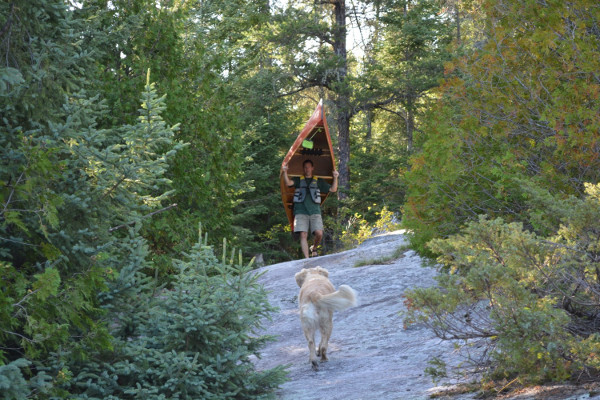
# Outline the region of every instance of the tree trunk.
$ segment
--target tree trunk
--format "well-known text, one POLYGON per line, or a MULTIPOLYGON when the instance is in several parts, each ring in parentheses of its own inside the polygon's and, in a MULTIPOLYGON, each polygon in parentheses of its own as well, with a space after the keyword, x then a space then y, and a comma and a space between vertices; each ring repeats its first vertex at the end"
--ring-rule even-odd
POLYGON ((335 104, 337 111, 338 151, 339 164, 338 168, 339 174, 339 182, 338 198, 341 200, 347 198, 350 187, 350 171, 349 167, 350 149, 349 129, 351 114, 350 115, 349 96, 346 79, 347 73, 346 25, 346 9, 345 0, 335 0, 334 5, 335 26, 334 29, 334 52, 338 56, 337 83, 337 90, 335 104))
MULTIPOLYGON (((409 92, 406 96, 406 100, 405 104, 406 110, 406 132, 407 150, 409 154, 412 152, 413 146, 414 117, 414 101, 412 96, 409 92)), ((406 19, 408 15, 408 0, 404 5, 404 15, 406 19)), ((410 54, 406 50, 405 55, 405 60, 409 60, 412 58, 410 54)))
POLYGON ((338 163, 339 179, 338 183, 339 187, 338 192, 338 198, 341 200, 347 198, 350 188, 350 175, 349 160, 350 156, 349 129, 350 118, 347 111, 343 110, 348 105, 344 98, 340 100, 336 101, 336 107, 338 110, 337 126, 338 132, 338 163))
POLYGON ((407 149, 408 153, 411 154, 413 150, 413 138, 415 123, 414 118, 414 114, 412 101, 409 102, 409 107, 407 107, 406 133, 407 149))
POLYGON ((369 109, 369 110, 366 111, 366 130, 365 139, 366 153, 370 153, 371 149, 372 129, 372 125, 373 111, 369 109))
POLYGON ((461 26, 459 7, 458 2, 456 2, 455 5, 455 18, 457 33, 457 42, 460 46, 461 42, 461 29, 460 24, 461 26))

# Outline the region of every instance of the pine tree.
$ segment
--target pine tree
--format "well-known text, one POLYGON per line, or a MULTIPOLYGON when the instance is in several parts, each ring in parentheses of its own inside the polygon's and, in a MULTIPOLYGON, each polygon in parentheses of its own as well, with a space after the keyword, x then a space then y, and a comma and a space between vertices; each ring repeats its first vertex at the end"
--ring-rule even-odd
POLYGON ((385 85, 387 88, 378 87, 375 92, 394 93, 393 111, 403 119, 404 125, 403 135, 406 141, 407 152, 411 153, 413 149, 413 138, 420 110, 427 107, 429 90, 438 86, 443 74, 444 63, 450 60, 449 47, 451 36, 448 24, 445 20, 438 0, 404 0, 391 2, 386 9, 382 17, 383 28, 382 32, 383 38, 374 51, 378 62, 370 66, 375 86, 385 85))
POLYGON ((97 121, 105 118, 107 110, 102 101, 76 88, 87 86, 84 71, 90 71, 91 60, 86 53, 70 41, 82 27, 62 2, 45 2, 11 8, 5 26, 11 31, 11 41, 24 40, 28 45, 6 47, 10 58, 19 68, 7 67, 1 107, 10 118, 3 120, 10 135, 3 135, 3 159, 11 161, 2 168, 2 253, 4 258, 1 278, 2 298, 1 361, 20 367, 31 391, 45 391, 60 395, 60 386, 72 373, 72 366, 96 351, 111 347, 111 339, 104 316, 106 312, 99 297, 122 265, 123 252, 119 249, 119 231, 111 232, 112 227, 138 221, 164 198, 168 181, 163 178, 168 159, 178 147, 173 142, 173 129, 165 126, 159 115, 165 105, 149 84, 144 95, 144 111, 138 124, 119 128, 101 129, 97 121), (31 65, 21 62, 18 51, 24 48, 40 59, 31 65), (39 385, 51 376, 53 385, 39 385), (33 32, 37 32, 36 41, 27 40, 33 32), (62 78, 46 79, 52 72, 62 78), (26 357, 27 362, 15 361, 26 357))
POLYGON ((421 0, 417 1, 391 1, 380 4, 374 40, 367 52, 364 71, 355 84, 358 107, 365 107, 365 112, 355 118, 353 129, 356 133, 353 138, 351 164, 354 174, 349 207, 354 210, 359 210, 371 222, 384 206, 399 213, 405 200, 406 186, 404 176, 409 168, 408 160, 414 150, 414 134, 420 131, 425 112, 435 103, 433 92, 443 77, 444 63, 450 59, 451 54, 450 41, 451 37, 449 24, 438 1, 421 0))
MULTIPOLYGON (((98 48, 97 71, 95 87, 102 92, 110 112, 99 123, 101 128, 135 124, 138 96, 145 83, 145 73, 150 67, 157 90, 167 95, 162 116, 168 125, 180 123, 176 138, 191 145, 178 151, 170 165, 166 176, 171 180, 174 191, 172 202, 177 204, 178 213, 156 215, 145 227, 143 233, 154 250, 161 276, 169 277, 170 269, 170 258, 194 243, 194 226, 200 220, 217 235, 231 238, 234 234, 231 225, 235 204, 247 186, 240 180, 243 165, 242 136, 237 95, 227 82, 233 71, 227 71, 234 62, 235 44, 226 39, 227 35, 243 33, 244 26, 232 24, 228 30, 213 21, 219 17, 221 4, 185 2, 156 2, 147 0, 107 1, 85 1, 75 12, 89 23, 91 33, 84 35, 84 40, 98 48)), ((228 17, 233 18, 237 9, 232 4, 228 17)))
POLYGON ((233 399, 258 399, 271 398, 272 392, 284 379, 286 371, 281 367, 265 371, 255 371, 249 357, 256 354, 270 337, 254 335, 273 308, 268 304, 266 293, 257 282, 257 275, 251 272, 251 264, 243 265, 241 253, 232 248, 231 257, 224 244, 223 256, 219 259, 200 232, 201 238, 183 258, 174 262, 176 273, 169 288, 156 287, 156 281, 140 273, 139 263, 134 260, 143 260, 148 248, 130 241, 131 252, 129 273, 119 276, 118 290, 111 291, 111 315, 116 339, 114 351, 101 353, 94 361, 82 364, 80 373, 70 384, 80 389, 80 398, 123 399, 134 398, 166 399, 171 398, 233 399))
POLYGON ((92 219, 83 218, 67 206, 76 201, 85 208, 86 197, 77 191, 69 168, 78 163, 67 155, 75 150, 63 135, 65 126, 77 125, 79 116, 65 117, 66 94, 77 92, 86 85, 85 73, 91 69, 91 57, 79 44, 77 34, 82 28, 81 21, 74 19, 63 1, 3 2, 0 22, 3 27, 2 49, 7 64, 0 69, 0 110, 4 131, 0 138, 3 163, 0 169, 2 211, 0 215, 0 252, 2 259, 0 302, 2 306, 0 362, 23 368, 34 390, 36 376, 50 353, 64 346, 80 354, 84 352, 82 348, 108 345, 108 335, 100 319, 102 312, 95 296, 105 288, 104 273, 93 261, 90 243, 94 238, 92 219), (65 215, 71 215, 78 224, 67 225, 65 215), (15 361, 25 357, 27 362, 15 361))
POLYGON ((596 355, 600 345, 596 322, 599 283, 597 255, 598 241, 596 222, 600 216, 600 186, 587 184, 585 198, 572 196, 561 200, 547 191, 533 190, 530 195, 549 209, 561 224, 561 229, 547 238, 525 230, 521 222, 506 223, 500 218, 492 220, 483 216, 469 223, 460 234, 444 239, 434 239, 429 244, 434 252, 441 255, 438 259, 445 273, 439 275, 439 287, 412 290, 406 293, 408 309, 406 323, 423 322, 430 326, 439 337, 455 340, 467 352, 476 344, 482 352, 475 352, 464 367, 478 367, 484 374, 482 381, 504 386, 503 380, 510 378, 522 384, 573 379, 597 375, 600 364, 596 355))

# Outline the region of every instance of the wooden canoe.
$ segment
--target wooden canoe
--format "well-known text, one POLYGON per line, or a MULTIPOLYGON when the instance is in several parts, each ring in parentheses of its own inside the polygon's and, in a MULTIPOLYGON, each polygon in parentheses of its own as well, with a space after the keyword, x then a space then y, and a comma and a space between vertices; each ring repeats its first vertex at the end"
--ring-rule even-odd
MULTIPOLYGON (((330 136, 323 105, 323 100, 321 100, 308 121, 289 150, 282 163, 282 166, 288 164, 288 176, 292 179, 303 175, 303 164, 304 160, 309 159, 313 162, 314 166, 313 176, 324 179, 331 185, 333 182, 333 171, 335 168, 335 159, 330 136), (307 148, 302 145, 305 140, 309 140, 313 143, 312 148, 307 148)), ((293 202, 294 188, 290 188, 285 184, 282 172, 280 175, 280 182, 282 201, 293 233, 293 202)), ((330 193, 321 193, 321 206, 324 202, 330 193)))

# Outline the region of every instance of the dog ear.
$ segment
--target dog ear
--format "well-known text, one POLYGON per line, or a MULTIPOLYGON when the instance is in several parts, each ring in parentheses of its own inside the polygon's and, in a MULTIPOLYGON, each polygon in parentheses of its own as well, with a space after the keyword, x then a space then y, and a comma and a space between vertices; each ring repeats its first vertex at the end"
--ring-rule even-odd
POLYGON ((320 274, 327 278, 328 278, 329 275, 328 270, 319 266, 315 268, 315 271, 320 274))
POLYGON ((308 272, 308 270, 306 269, 302 269, 301 271, 295 274, 295 279, 299 287, 302 287, 303 284, 305 279, 308 272))

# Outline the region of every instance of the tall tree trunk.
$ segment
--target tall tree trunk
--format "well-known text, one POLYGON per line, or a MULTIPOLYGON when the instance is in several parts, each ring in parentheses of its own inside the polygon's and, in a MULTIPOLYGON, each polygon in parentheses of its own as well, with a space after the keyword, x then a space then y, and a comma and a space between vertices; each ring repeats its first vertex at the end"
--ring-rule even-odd
POLYGON ((413 138, 415 123, 414 118, 413 101, 409 99, 407 110, 406 130, 407 150, 409 154, 412 153, 413 147, 413 138))
POLYGON ((346 79, 347 75, 346 23, 346 9, 345 0, 334 0, 334 6, 335 22, 334 51, 338 58, 338 63, 337 80, 338 86, 336 95, 335 104, 337 110, 338 148, 339 165, 338 170, 340 174, 338 196, 341 200, 347 198, 350 187, 350 171, 349 166, 350 150, 349 129, 351 115, 349 101, 349 96, 346 79))
POLYGON ((365 137, 366 153, 370 153, 371 149, 372 129, 372 125, 373 111, 369 109, 366 112, 366 132, 365 137))
MULTIPOLYGON (((409 90, 406 96, 405 106, 406 108, 406 131, 407 151, 411 154, 413 147, 413 142, 414 120, 414 99, 412 95, 409 90)), ((408 13, 408 5, 409 1, 404 2, 404 16, 406 20, 408 13)), ((405 53, 405 60, 410 60, 412 57, 407 50, 405 53)))
POLYGON ((347 99, 344 98, 338 94, 338 99, 336 102, 336 107, 338 110, 337 126, 338 132, 338 156, 339 160, 338 164, 339 178, 339 182, 338 198, 341 200, 347 198, 350 188, 350 171, 349 164, 350 154, 349 131, 350 117, 347 111, 348 105, 347 99))
POLYGON ((461 42, 461 32, 460 25, 461 25, 459 8, 458 0, 455 4, 455 18, 457 34, 457 42, 460 46, 461 42))

